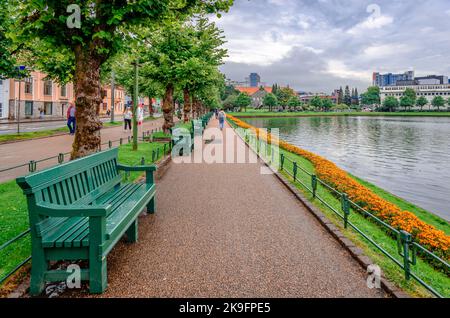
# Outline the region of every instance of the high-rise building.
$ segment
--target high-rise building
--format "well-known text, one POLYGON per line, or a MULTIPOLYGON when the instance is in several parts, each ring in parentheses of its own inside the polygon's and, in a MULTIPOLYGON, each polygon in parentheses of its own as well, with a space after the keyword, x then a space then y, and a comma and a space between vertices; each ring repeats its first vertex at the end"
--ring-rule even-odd
POLYGON ((396 86, 398 81, 414 81, 414 75, 415 75, 414 71, 407 71, 407 72, 400 74, 386 73, 388 74, 381 74, 377 72, 373 73, 373 85, 376 86, 382 87, 389 86, 396 86))
POLYGON ((429 76, 420 77, 416 77, 415 80, 416 84, 421 85, 433 85, 433 84, 437 85, 448 84, 448 76, 440 75, 427 75, 429 76))
POLYGON ((249 77, 250 87, 259 87, 261 82, 261 78, 259 74, 255 73, 251 73, 249 77))

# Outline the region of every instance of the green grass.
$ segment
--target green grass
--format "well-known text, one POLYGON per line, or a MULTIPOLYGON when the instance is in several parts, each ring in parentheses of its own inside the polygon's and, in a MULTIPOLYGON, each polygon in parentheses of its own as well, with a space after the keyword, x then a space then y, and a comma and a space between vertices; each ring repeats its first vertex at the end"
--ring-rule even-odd
MULTIPOLYGON (((414 280, 406 281, 402 269, 391 260, 380 252, 377 248, 352 229, 344 229, 343 221, 339 216, 318 200, 313 198, 312 194, 303 187, 299 182, 295 182, 286 172, 282 172, 306 197, 311 202, 325 214, 327 218, 331 221, 341 230, 343 234, 364 251, 375 263, 381 267, 384 274, 389 280, 413 296, 420 297, 431 297, 432 295, 422 286, 414 280)), ((398 261, 402 262, 402 258, 398 255, 396 241, 391 237, 377 224, 365 218, 357 212, 352 211, 349 220, 357 227, 375 241, 398 261)), ((437 270, 424 260, 418 259, 417 265, 412 266, 412 271, 445 297, 450 297, 450 278, 445 274, 437 270)), ((333 195, 331 191, 319 184, 317 194, 337 211, 341 211, 341 207, 340 200, 333 195)), ((291 160, 297 162, 299 166, 311 174, 316 173, 313 164, 304 158, 281 149, 279 151, 291 160)), ((299 170, 298 179, 310 187, 311 181, 311 176, 299 170)), ((386 199, 390 199, 395 201, 399 199, 380 189, 379 193, 383 195, 386 199)), ((287 160, 285 162, 285 168, 292 172, 293 164, 287 160)), ((401 204, 408 204, 406 201, 401 204)), ((417 208, 419 212, 424 212, 417 208)))
MULTIPOLYGON (((22 191, 17 185, 15 180, 0 184, 0 246, 12 239, 29 228, 28 213, 25 197, 22 191)), ((0 278, 10 272, 17 265, 24 260, 30 255, 30 239, 28 234, 26 237, 17 241, 0 252, 0 278)), ((132 144, 122 145, 119 149, 119 162, 123 164, 132 166, 141 164, 141 158, 144 157, 146 164, 151 164, 152 156, 152 151, 160 147, 160 153, 157 160, 162 158, 164 144, 158 143, 140 143, 137 152, 131 151, 132 144)), ((139 172, 132 172, 127 180, 134 181, 144 174, 139 172)), ((167 153, 170 148, 167 147, 167 153)))
POLYGON ((307 112, 271 112, 259 110, 249 110, 246 112, 234 112, 228 113, 233 116, 242 118, 261 117, 303 117, 326 116, 401 116, 424 117, 450 117, 450 112, 307 112))

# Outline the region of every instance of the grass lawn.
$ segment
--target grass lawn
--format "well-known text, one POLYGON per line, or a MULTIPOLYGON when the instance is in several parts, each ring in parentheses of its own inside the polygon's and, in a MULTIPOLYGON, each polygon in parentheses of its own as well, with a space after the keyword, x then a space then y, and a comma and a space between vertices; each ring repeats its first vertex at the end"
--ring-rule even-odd
MULTIPOLYGON (((282 173, 304 194, 306 198, 322 211, 342 232, 346 236, 356 245, 362 249, 376 264, 380 266, 384 274, 388 279, 413 296, 422 297, 430 297, 431 295, 427 290, 414 280, 406 281, 404 276, 404 272, 391 260, 384 255, 373 245, 352 229, 344 229, 343 220, 327 207, 318 200, 313 198, 311 193, 304 188, 299 182, 294 182, 292 178, 285 172, 282 173)), ((402 259, 398 254, 396 241, 389 236, 380 226, 368 220, 358 213, 352 210, 349 220, 362 231, 379 244, 386 251, 402 263, 402 259)), ((426 262, 418 258, 417 265, 412 266, 412 271, 445 297, 450 297, 450 278, 445 274, 437 270, 426 262)), ((379 195, 392 202, 401 204, 402 209, 407 207, 412 212, 417 213, 441 229, 448 229, 448 223, 444 225, 440 224, 439 218, 435 219, 433 215, 402 200, 372 185, 368 184, 371 188, 376 190, 379 195)), ((341 205, 340 200, 333 195, 331 191, 319 184, 317 194, 326 202, 338 211, 341 211, 341 205)), ((316 173, 313 164, 304 158, 281 149, 280 152, 311 174, 316 173)), ((311 177, 299 169, 298 179, 310 187, 311 181, 311 177)), ((293 164, 287 160, 285 162, 285 168, 292 172, 293 164)))
MULTIPOLYGON (((20 188, 16 185, 15 180, 0 184, 0 246, 29 228, 28 215, 25 197, 20 188)), ((30 243, 29 234, 26 237, 21 239, 4 249, 0 251, 0 279, 9 272, 22 261, 26 259, 30 254, 30 243)), ((131 151, 132 144, 122 145, 119 149, 119 162, 126 165, 140 165, 142 157, 144 157, 146 164, 151 164, 152 158, 152 151, 160 148, 158 160, 162 158, 164 144, 158 143, 140 143, 137 152, 131 151)), ((144 173, 136 172, 132 172, 127 180, 135 181, 144 173)), ((167 153, 169 149, 167 146, 167 153)))
POLYGON ((270 112, 263 110, 249 110, 246 112, 234 112, 228 113, 233 116, 242 118, 261 117, 302 117, 325 116, 402 116, 425 117, 450 117, 450 112, 270 112))

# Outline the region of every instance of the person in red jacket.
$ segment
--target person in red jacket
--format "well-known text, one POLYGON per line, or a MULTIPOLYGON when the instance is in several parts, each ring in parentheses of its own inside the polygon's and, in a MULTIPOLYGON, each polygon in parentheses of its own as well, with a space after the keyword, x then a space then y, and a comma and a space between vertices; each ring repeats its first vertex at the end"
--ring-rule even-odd
POLYGON ((74 135, 75 134, 76 126, 76 120, 75 116, 76 112, 76 108, 74 104, 70 103, 70 105, 67 111, 67 125, 70 131, 70 135, 74 135))

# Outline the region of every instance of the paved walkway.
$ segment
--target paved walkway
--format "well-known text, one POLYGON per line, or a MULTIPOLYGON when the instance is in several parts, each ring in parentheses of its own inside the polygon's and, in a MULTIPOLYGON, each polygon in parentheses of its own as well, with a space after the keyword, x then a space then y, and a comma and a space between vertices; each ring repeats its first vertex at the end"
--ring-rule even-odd
MULTIPOLYGON (((39 160, 50 157, 56 156, 60 153, 66 153, 71 151, 74 137, 69 135, 61 135, 52 137, 34 140, 30 140, 7 144, 0 145, 0 170, 29 162, 31 160, 39 160)), ((117 140, 122 137, 125 138, 132 135, 131 131, 125 132, 122 125, 111 128, 106 128, 101 130, 102 142, 107 142, 110 140, 117 140)), ((24 167, 0 173, 0 182, 4 182, 28 173, 28 167, 24 167)), ((160 118, 156 120, 143 122, 143 128, 139 128, 139 131, 145 131, 163 127, 162 126, 164 119, 160 118)), ((57 159, 38 163, 38 170, 57 164, 57 159)))
POLYGON ((109 289, 102 297, 385 297, 384 293, 367 289, 366 284, 366 275, 360 267, 285 188, 273 175, 260 175, 261 163, 253 164, 173 164, 158 185, 157 212, 154 216, 145 216, 140 219, 139 242, 133 245, 120 242, 108 258, 109 289))

